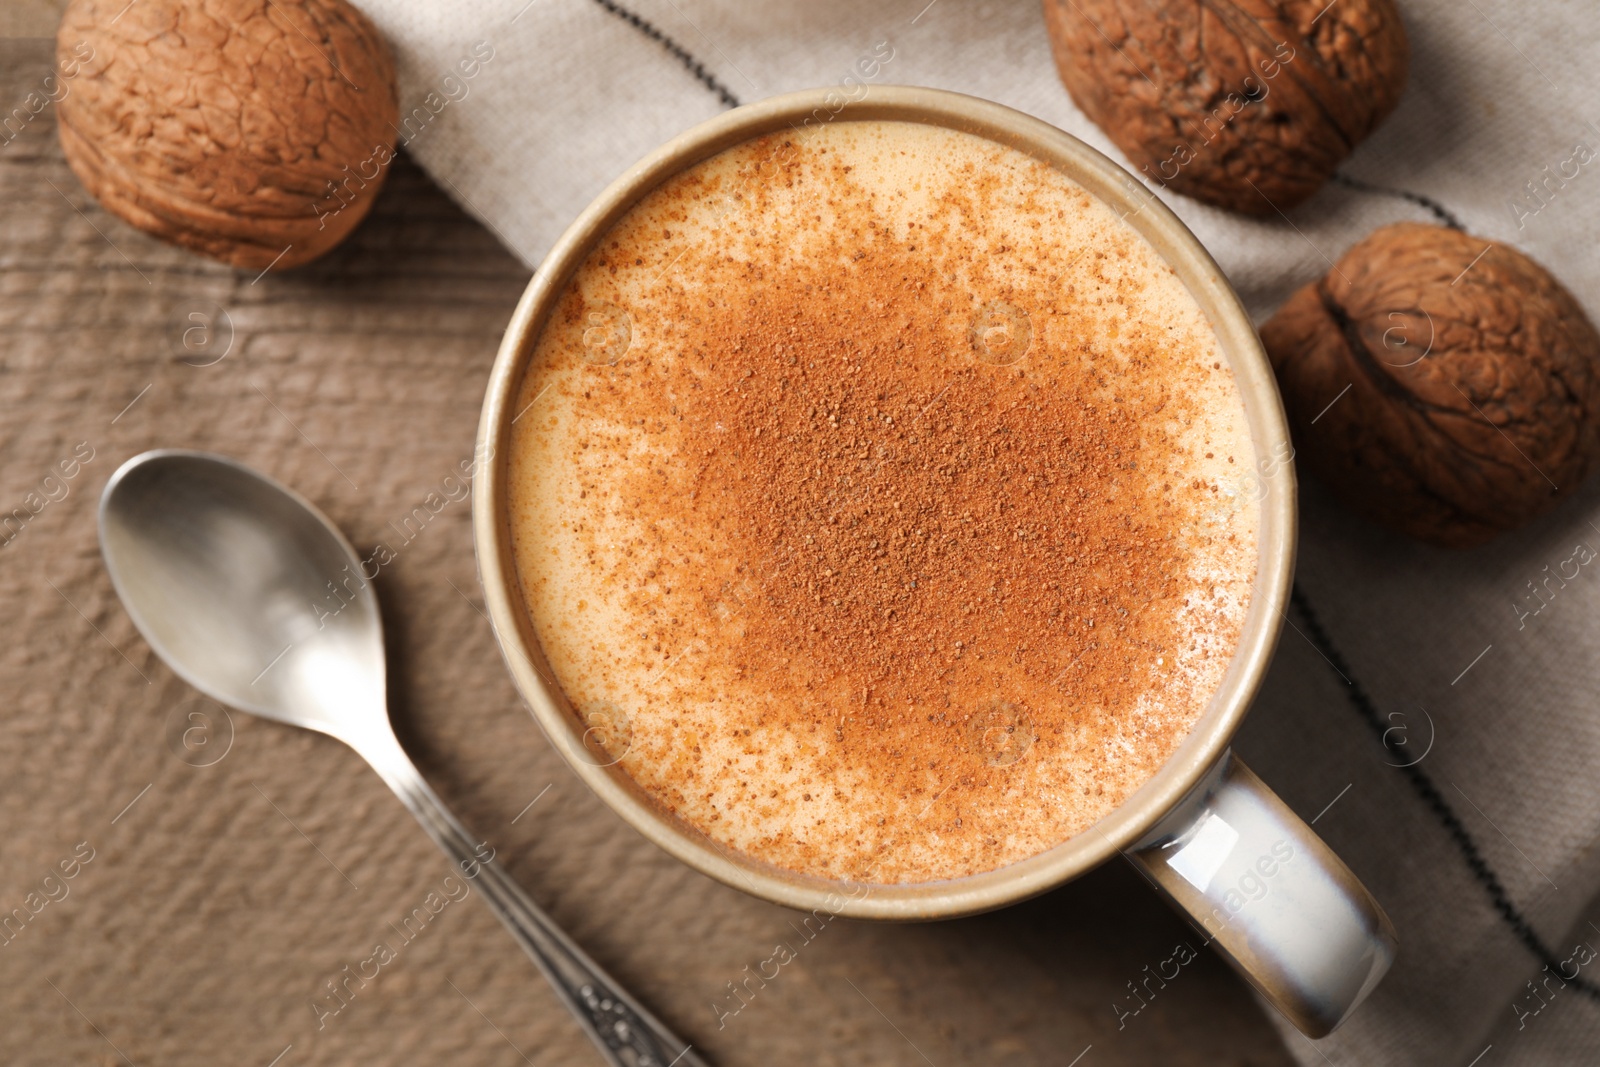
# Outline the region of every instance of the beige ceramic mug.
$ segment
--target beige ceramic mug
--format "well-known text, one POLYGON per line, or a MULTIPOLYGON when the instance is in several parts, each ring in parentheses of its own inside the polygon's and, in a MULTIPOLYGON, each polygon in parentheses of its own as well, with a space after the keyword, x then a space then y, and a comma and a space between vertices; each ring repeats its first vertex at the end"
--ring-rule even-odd
POLYGON ((1186 227, 1150 191, 1101 154, 1053 126, 991 102, 922 87, 875 87, 862 99, 842 105, 839 91, 817 90, 784 95, 726 113, 679 136, 642 160, 603 192, 566 231, 535 273, 506 332, 490 380, 479 429, 479 455, 489 457, 474 487, 475 544, 490 617, 517 687, 539 722, 578 775, 631 825, 674 856, 720 881, 793 909, 860 918, 922 920, 952 917, 1007 905, 1064 883, 1122 852, 1177 904, 1252 984, 1304 1032, 1319 1037, 1339 1025, 1381 979, 1396 951, 1393 927, 1373 898, 1309 827, 1232 755, 1228 746, 1267 670, 1287 604, 1295 553, 1296 491, 1287 429, 1275 381, 1252 325, 1216 264, 1186 227), (583 723, 553 680, 522 599, 511 554, 506 477, 513 403, 545 320, 575 269, 621 216, 664 180, 726 149, 769 132, 856 120, 905 121, 952 127, 1018 149, 1057 168, 1120 213, 1174 269, 1205 312, 1238 383, 1259 462, 1253 483, 1260 493, 1259 559, 1248 616, 1225 678, 1185 742, 1150 780, 1095 826, 1047 851, 1002 868, 948 881, 874 885, 826 881, 773 867, 734 852, 657 809, 614 761, 595 758, 583 723))

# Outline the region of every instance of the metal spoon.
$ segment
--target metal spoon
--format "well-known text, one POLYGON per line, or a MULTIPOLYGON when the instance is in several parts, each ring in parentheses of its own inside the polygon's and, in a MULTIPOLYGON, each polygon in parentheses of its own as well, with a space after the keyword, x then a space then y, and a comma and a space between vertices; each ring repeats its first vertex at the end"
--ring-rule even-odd
POLYGON ((467 832, 426 783, 393 734, 386 704, 385 663, 378 605, 355 550, 331 522, 300 495, 233 460, 197 451, 157 450, 134 457, 115 472, 102 495, 98 520, 102 553, 116 591, 147 642, 179 676, 216 701, 272 719, 320 731, 348 744, 378 772, 481 894, 547 977, 610 1063, 619 1067, 705 1067, 701 1059, 612 980, 546 916, 496 863, 483 840, 467 832))

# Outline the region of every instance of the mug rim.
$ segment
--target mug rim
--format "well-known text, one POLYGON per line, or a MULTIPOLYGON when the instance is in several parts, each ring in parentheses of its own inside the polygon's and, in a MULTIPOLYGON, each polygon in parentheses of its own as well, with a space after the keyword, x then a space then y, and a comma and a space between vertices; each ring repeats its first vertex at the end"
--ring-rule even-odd
POLYGON ((536 269, 506 329, 489 378, 477 439, 479 466, 473 487, 473 539, 490 622, 515 686, 553 746, 592 791, 644 837, 699 872, 761 898, 801 910, 858 918, 924 920, 968 915, 1015 903, 1065 883, 1134 845, 1195 789, 1225 752, 1266 674, 1285 615, 1296 544, 1296 485, 1284 408, 1264 348, 1236 293, 1197 238, 1158 197, 1118 164, 1077 138, 1037 118, 988 100, 933 88, 883 85, 835 109, 841 90, 826 87, 785 94, 727 111, 669 140, 619 176, 572 222, 536 269), (950 880, 896 884, 844 882, 794 872, 742 855, 662 811, 620 768, 587 761, 579 720, 561 706, 565 701, 544 660, 523 602, 512 554, 506 483, 512 406, 547 316, 584 257, 624 214, 663 182, 729 147, 784 129, 802 130, 820 114, 830 121, 911 121, 967 132, 1019 150, 1054 167, 1119 213, 1178 274, 1205 314, 1237 383, 1257 456, 1288 456, 1265 480, 1258 519, 1257 569, 1244 627, 1223 679, 1189 734, 1162 766, 1122 804, 1085 830, 1050 849, 1002 867, 950 880))

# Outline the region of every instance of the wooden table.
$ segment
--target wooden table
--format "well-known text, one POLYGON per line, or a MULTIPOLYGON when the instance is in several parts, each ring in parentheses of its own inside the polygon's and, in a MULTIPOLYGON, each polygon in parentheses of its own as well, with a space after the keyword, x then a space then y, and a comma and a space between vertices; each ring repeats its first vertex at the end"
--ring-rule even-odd
MULTIPOLYGON (((97 552, 94 504, 109 475, 126 457, 155 446, 199 447, 239 457, 300 489, 339 522, 359 548, 385 540, 399 556, 375 581, 388 625, 392 702, 401 737, 446 801, 493 842, 514 875, 606 967, 718 1064, 1071 1064, 1204 1064, 1288 1064, 1288 1058, 1241 983, 1209 952, 1120 1027, 1112 1005, 1180 942, 1199 939, 1121 862, 1034 901, 983 917, 922 926, 833 922, 731 1017, 729 986, 795 936, 795 915, 699 876, 644 841, 584 789, 549 746, 513 692, 486 621, 474 569, 467 502, 450 502, 408 539, 397 527, 471 451, 482 390, 500 333, 530 273, 402 156, 370 217, 342 249, 305 269, 257 278, 149 240, 98 208, 65 166, 47 108, 0 152, 0 513, 26 512, 0 553, 0 589, 9 618, 0 655, 4 731, 0 749, 0 914, 12 916, 0 940, 0 1059, 9 1064, 115 1064, 598 1063, 585 1038, 488 910, 469 900, 449 903, 406 942, 396 926, 439 889, 450 868, 376 777, 334 741, 223 710, 175 678, 143 643, 115 598, 97 552), (326 1015, 328 984, 353 973, 381 941, 401 949, 371 980, 351 980, 340 1012, 326 1015)), ((24 99, 50 69, 48 40, 0 41, 0 111, 24 99)))

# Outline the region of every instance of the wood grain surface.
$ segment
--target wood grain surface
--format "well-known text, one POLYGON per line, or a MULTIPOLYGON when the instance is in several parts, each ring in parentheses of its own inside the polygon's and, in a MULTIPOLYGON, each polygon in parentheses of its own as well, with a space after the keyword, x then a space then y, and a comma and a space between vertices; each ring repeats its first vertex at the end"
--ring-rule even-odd
MULTIPOLYGON (((451 902, 407 942, 395 926, 439 889, 451 869, 374 774, 334 741, 220 709, 175 678, 142 642, 114 595, 97 552, 94 506, 109 475, 127 457, 154 446, 196 447, 235 455, 301 490, 340 523, 359 548, 384 540, 399 556, 375 581, 386 619, 394 719, 405 743, 436 788, 583 946, 717 1064, 1258 1064, 1289 1062, 1250 994, 1207 952, 1120 1025, 1113 1005, 1193 933, 1121 862, 1022 906, 958 922, 894 926, 835 920, 809 943, 796 934, 797 915, 703 878, 645 842, 583 788, 545 741, 512 689, 481 608, 466 502, 450 503, 408 540, 396 527, 471 452, 481 396, 498 339, 529 273, 402 156, 372 215, 341 250, 308 268, 256 278, 149 240, 97 208, 64 165, 49 107, 0 148, 0 512, 25 511, 0 552, 3 597, 0 886, 0 1059, 9 1064, 569 1064, 600 1062, 537 972, 478 901, 451 902), (312 1003, 385 941, 399 952, 333 1016, 312 1003), (741 982, 783 942, 797 955, 732 1015, 729 982, 741 982)), ((48 40, 0 41, 0 103, 19 106, 51 68, 48 40)))

